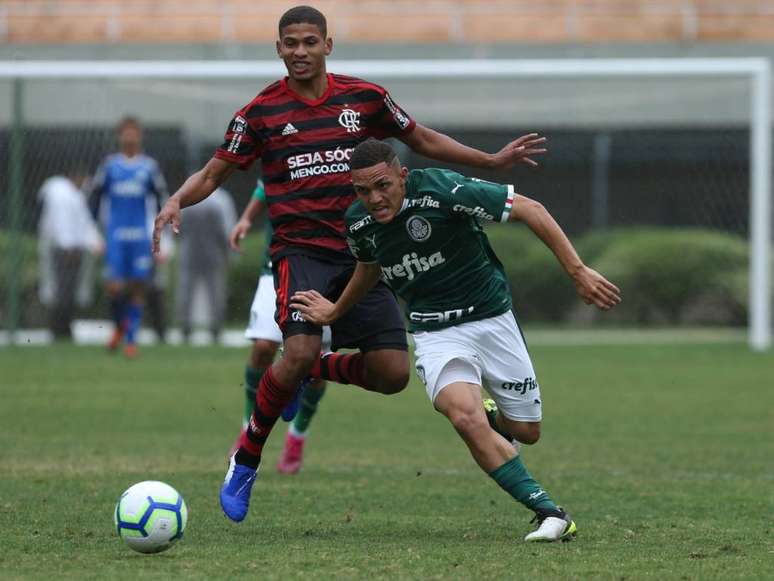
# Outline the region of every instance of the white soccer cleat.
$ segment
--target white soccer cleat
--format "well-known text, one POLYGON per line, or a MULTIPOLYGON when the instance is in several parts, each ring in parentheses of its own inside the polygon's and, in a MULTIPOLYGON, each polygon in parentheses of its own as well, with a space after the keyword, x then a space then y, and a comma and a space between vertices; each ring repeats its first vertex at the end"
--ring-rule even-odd
POLYGON ((566 512, 561 509, 561 516, 557 515, 545 516, 536 515, 535 519, 538 523, 537 529, 524 537, 525 542, 543 542, 568 541, 575 537, 577 532, 577 528, 574 522, 566 512))

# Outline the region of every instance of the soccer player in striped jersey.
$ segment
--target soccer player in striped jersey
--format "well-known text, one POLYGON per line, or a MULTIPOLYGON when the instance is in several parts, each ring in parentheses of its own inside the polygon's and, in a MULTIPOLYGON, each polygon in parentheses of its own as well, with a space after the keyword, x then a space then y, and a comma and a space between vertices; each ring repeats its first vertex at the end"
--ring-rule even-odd
POLYGON ((143 129, 138 119, 126 116, 117 126, 119 152, 108 156, 99 167, 90 185, 92 208, 94 214, 104 229, 106 245, 106 287, 115 328, 107 348, 112 351, 116 350, 125 334, 125 355, 131 358, 137 355, 136 336, 141 322, 146 288, 153 273, 153 257, 151 253, 151 222, 167 196, 166 184, 157 162, 142 152, 143 129))
MULTIPOLYGON (((245 403, 243 421, 243 432, 247 427, 255 407, 257 387, 267 368, 272 364, 282 340, 282 334, 274 319, 276 300, 269 249, 273 231, 268 220, 264 226, 265 244, 265 255, 257 287, 250 311, 250 317, 245 337, 254 343, 245 370, 245 403)), ((308 428, 326 389, 326 383, 318 378, 311 381, 305 380, 296 397, 282 412, 282 418, 290 423, 283 450, 277 464, 278 472, 295 475, 301 467, 308 428)), ((264 213, 266 206, 264 182, 259 178, 250 201, 230 234, 229 241, 233 251, 241 251, 240 243, 250 230, 256 217, 264 213)), ((330 347, 330 328, 323 329, 323 350, 330 347)), ((238 449, 241 434, 231 453, 238 449)))
POLYGON ((257 393, 255 410, 239 449, 232 458, 221 492, 221 505, 228 518, 240 522, 247 514, 251 490, 260 461, 262 449, 282 409, 293 397, 297 386, 307 375, 360 386, 386 395, 400 392, 409 380, 409 362, 405 330, 395 297, 386 283, 378 284, 332 328, 332 350, 347 347, 358 348, 358 353, 320 355, 321 327, 305 321, 301 313, 290 307, 290 298, 296 290, 316 289, 334 299, 344 288, 355 266, 345 240, 344 213, 355 197, 350 181, 349 160, 354 147, 368 138, 398 138, 416 152, 433 159, 472 166, 505 169, 517 163, 535 164, 531 156, 544 152, 542 138, 533 133, 519 138, 492 154, 463 145, 449 137, 416 123, 379 85, 356 78, 328 73, 325 62, 333 47, 324 15, 312 7, 300 6, 289 10, 279 19, 277 49, 289 75, 267 87, 231 119, 223 144, 204 168, 192 175, 166 204, 155 221, 155 240, 167 223, 176 231, 180 229, 180 209, 204 199, 236 169, 246 169, 260 157, 270 220, 274 229, 271 249, 277 304, 275 317, 283 335, 284 353, 263 375, 257 393))
POLYGON ((298 292, 291 305, 302 313, 307 321, 334 325, 382 276, 388 280, 398 295, 406 301, 406 313, 415 342, 416 370, 435 408, 449 419, 481 468, 515 499, 534 512, 538 527, 524 538, 528 541, 553 541, 572 538, 577 526, 526 470, 519 453, 519 443, 533 444, 539 439, 542 416, 542 396, 524 338, 513 314, 511 296, 503 267, 491 248, 481 226, 482 221, 523 222, 552 250, 584 301, 606 311, 620 302, 620 289, 583 263, 567 237, 542 205, 514 192, 513 186, 472 179, 447 170, 433 169, 407 171, 388 144, 369 139, 356 148, 351 159, 353 186, 359 198, 345 214, 351 250, 358 260, 355 273, 334 305, 316 290, 298 292), (492 395, 494 417, 488 418, 480 403, 482 386, 492 395))

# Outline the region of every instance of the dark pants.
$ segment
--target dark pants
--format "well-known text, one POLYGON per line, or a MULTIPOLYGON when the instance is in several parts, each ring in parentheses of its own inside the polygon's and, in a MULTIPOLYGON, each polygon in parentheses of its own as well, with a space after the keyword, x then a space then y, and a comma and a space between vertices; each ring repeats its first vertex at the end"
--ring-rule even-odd
POLYGON ((50 328, 56 339, 68 339, 72 338, 71 329, 71 324, 74 314, 76 293, 79 281, 79 276, 83 255, 83 251, 79 249, 65 249, 55 248, 53 252, 53 258, 56 293, 50 315, 50 328))
POLYGON ((227 271, 228 263, 224 256, 222 261, 187 260, 181 260, 179 265, 177 293, 177 317, 181 325, 184 338, 187 342, 192 330, 193 308, 193 299, 195 288, 200 281, 203 283, 208 303, 210 307, 210 330, 214 341, 218 341, 225 319, 227 292, 227 271))
POLYGON ((151 284, 146 291, 146 305, 148 318, 156 334, 159 341, 164 343, 166 335, 166 319, 165 296, 165 292, 162 287, 151 284))

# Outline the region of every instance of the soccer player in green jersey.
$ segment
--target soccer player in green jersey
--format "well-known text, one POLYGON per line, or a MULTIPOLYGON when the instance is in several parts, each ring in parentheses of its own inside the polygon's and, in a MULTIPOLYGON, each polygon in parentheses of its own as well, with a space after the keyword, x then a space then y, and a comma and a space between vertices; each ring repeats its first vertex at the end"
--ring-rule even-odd
MULTIPOLYGON (((245 331, 245 337, 253 342, 244 377, 245 402, 242 428, 244 432, 255 407, 256 391, 264 372, 273 362, 282 340, 282 333, 274 318, 276 298, 272 273, 272 264, 269 252, 273 231, 268 219, 264 225, 265 251, 258 284, 251 307, 249 323, 245 331)), ((303 382, 296 399, 283 410, 282 418, 291 422, 287 433, 284 447, 277 464, 278 471, 287 474, 296 474, 302 466, 304 446, 309 425, 325 392, 326 381, 318 379, 311 379, 303 382)), ((256 217, 265 212, 266 200, 263 181, 259 179, 248 204, 230 234, 229 241, 231 249, 241 252, 241 241, 250 230, 256 217)), ((330 346, 330 328, 323 329, 323 347, 326 351, 330 346)), ((229 455, 233 454, 238 447, 238 438, 229 455)))
POLYGON ((293 304, 310 323, 331 324, 383 277, 406 303, 407 316, 416 347, 416 370, 435 408, 449 419, 481 468, 509 494, 536 514, 537 528, 525 537, 525 541, 554 541, 573 537, 577 526, 526 470, 519 453, 520 443, 531 444, 539 440, 542 409, 540 390, 521 330, 511 311, 511 297, 503 267, 490 247, 479 221, 522 221, 552 250, 584 301, 606 311, 620 302, 620 289, 583 263, 565 234, 541 204, 515 192, 513 187, 470 178, 442 169, 413 170, 402 167, 393 149, 385 143, 370 139, 356 147, 349 162, 357 201, 349 207, 345 219, 351 250, 358 260, 353 276, 334 304, 315 290, 294 293, 293 304), (497 404, 489 418, 481 404, 480 387, 485 388, 497 404))

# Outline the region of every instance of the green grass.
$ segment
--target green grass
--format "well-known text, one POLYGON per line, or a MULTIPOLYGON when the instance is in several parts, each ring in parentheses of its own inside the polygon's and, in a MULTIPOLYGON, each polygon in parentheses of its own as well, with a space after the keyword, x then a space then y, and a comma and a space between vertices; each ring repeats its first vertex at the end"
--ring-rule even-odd
POLYGON ((577 579, 760 579, 774 576, 772 529, 774 480, 774 356, 750 353, 743 345, 543 346, 533 349, 544 398, 543 440, 524 452, 525 461, 539 481, 575 515, 580 535, 573 543, 535 546, 521 542, 531 516, 479 471, 446 421, 432 410, 417 380, 399 396, 382 397, 347 386, 331 386, 314 424, 304 469, 297 477, 281 477, 273 470, 285 426, 280 426, 270 441, 248 519, 238 526, 227 521, 218 508, 217 493, 225 468, 225 454, 237 432, 242 403, 241 376, 246 352, 236 349, 167 347, 144 351, 138 362, 109 357, 99 349, 64 346, 0 349, 0 578, 117 578, 284 579, 294 578, 577 579), (164 479, 183 493, 191 513, 185 540, 165 554, 145 556, 129 551, 114 534, 111 513, 121 491, 141 479, 164 479))

